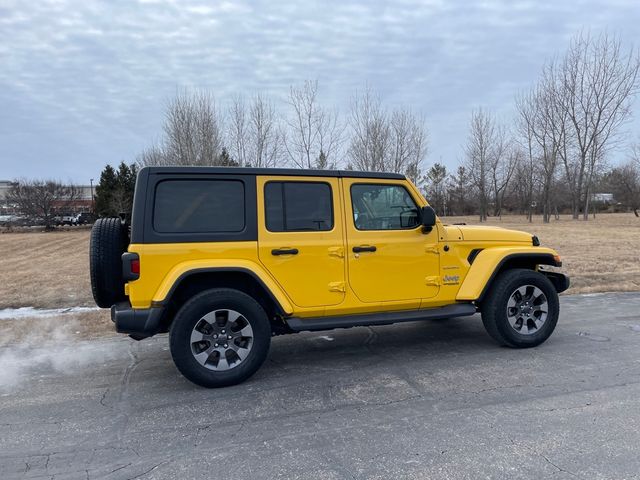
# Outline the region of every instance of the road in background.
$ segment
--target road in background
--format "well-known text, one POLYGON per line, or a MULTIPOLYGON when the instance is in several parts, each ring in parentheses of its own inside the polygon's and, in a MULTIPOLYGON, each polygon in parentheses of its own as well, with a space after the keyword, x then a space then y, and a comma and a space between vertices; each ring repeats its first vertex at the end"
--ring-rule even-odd
POLYGON ((166 335, 137 343, 125 338, 92 341, 97 356, 108 353, 101 362, 82 362, 66 373, 49 368, 26 369, 18 383, 0 394, 0 479, 32 478, 125 479, 141 478, 282 479, 497 478, 640 478, 640 293, 562 297, 561 320, 552 338, 537 349, 515 350, 496 346, 485 333, 479 317, 302 334, 274 338, 268 362, 252 379, 242 385, 211 391, 194 386, 179 375, 170 358, 166 335))

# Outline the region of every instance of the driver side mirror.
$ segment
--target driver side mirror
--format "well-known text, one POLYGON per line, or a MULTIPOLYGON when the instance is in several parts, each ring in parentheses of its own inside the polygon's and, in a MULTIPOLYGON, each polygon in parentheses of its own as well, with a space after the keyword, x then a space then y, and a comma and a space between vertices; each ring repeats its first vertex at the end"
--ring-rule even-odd
POLYGON ((436 223, 436 214, 434 209, 430 206, 425 206, 420 209, 420 220, 425 232, 429 232, 436 223))

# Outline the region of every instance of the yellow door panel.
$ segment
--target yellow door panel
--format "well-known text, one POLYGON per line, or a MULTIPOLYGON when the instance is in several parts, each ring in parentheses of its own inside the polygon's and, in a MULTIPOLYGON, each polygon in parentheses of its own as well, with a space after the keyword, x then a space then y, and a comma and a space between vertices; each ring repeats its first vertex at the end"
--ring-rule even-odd
POLYGON ((259 256, 261 262, 287 293, 294 304, 300 307, 315 307, 337 305, 343 301, 345 294, 345 263, 341 200, 338 178, 314 179, 288 176, 284 177, 257 177, 258 196, 259 256), (327 216, 328 207, 332 207, 332 219, 327 216), (268 199, 265 203, 265 194, 268 199))
POLYGON ((364 180, 343 178, 343 195, 345 199, 345 210, 349 285, 357 297, 364 302, 406 301, 408 307, 418 307, 423 299, 436 296, 440 288, 438 238, 436 229, 424 234, 421 226, 416 225, 416 208, 422 205, 421 201, 399 181, 387 180, 364 180))

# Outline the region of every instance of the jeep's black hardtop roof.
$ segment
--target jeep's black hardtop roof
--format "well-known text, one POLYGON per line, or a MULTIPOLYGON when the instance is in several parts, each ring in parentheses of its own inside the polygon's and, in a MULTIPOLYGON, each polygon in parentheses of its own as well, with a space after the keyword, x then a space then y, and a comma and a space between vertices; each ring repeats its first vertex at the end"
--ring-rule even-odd
POLYGON ((406 179, 405 175, 395 173, 375 172, 368 172, 344 170, 314 170, 271 168, 229 167, 211 167, 189 166, 170 166, 166 167, 156 166, 151 167, 144 167, 141 171, 145 170, 150 174, 176 175, 183 174, 212 174, 219 175, 223 174, 238 175, 257 175, 282 176, 334 177, 361 178, 386 179, 406 179))

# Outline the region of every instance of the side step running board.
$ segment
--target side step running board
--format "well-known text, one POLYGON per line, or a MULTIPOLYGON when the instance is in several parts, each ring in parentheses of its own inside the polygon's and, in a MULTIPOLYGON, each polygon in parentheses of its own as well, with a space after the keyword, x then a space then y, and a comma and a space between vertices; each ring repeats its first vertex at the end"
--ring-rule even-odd
POLYGON ((472 315, 476 313, 476 309, 475 305, 468 303, 463 304, 455 304, 429 309, 394 312, 388 312, 368 314, 352 315, 336 317, 315 317, 302 319, 297 317, 290 317, 285 321, 293 331, 311 331, 328 330, 338 328, 347 328, 359 326, 385 325, 395 323, 434 319, 442 319, 472 315))

